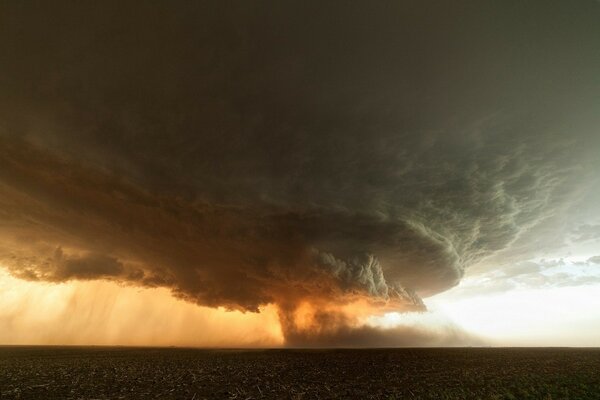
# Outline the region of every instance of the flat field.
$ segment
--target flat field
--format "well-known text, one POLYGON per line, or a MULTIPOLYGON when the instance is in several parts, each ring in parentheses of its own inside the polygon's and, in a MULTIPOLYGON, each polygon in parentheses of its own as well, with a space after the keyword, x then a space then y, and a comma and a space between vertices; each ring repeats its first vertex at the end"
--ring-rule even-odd
POLYGON ((305 350, 212 350, 165 348, 75 347, 9 347, 0 347, 0 398, 5 399, 206 399, 500 399, 600 399, 600 349, 451 348, 431 349, 305 350))

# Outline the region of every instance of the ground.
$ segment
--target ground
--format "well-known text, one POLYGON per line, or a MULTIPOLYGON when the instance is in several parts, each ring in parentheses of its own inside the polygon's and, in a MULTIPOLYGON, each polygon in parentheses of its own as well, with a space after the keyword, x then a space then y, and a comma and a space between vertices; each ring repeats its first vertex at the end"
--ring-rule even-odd
POLYGON ((87 347, 8 347, 0 347, 0 399, 131 399, 151 398, 170 399, 469 399, 600 399, 600 349, 561 349, 482 348, 332 350, 223 350, 87 347))

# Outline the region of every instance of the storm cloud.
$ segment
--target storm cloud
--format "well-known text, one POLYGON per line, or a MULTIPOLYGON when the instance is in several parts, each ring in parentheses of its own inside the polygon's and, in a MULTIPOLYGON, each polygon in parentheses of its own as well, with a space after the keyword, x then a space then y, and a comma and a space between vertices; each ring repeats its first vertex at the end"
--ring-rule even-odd
POLYGON ((137 285, 170 288, 175 296, 203 305, 248 311, 276 303, 289 344, 327 343, 335 337, 372 344, 372 336, 393 344, 373 328, 357 328, 341 313, 315 314, 315 321, 335 328, 314 339, 291 319, 303 302, 341 305, 358 300, 402 310, 424 310, 422 298, 454 287, 468 268, 494 256, 535 251, 538 241, 531 233, 549 221, 560 221, 594 180, 600 164, 598 125, 600 5, 590 0, 566 4, 542 2, 400 2, 307 4, 303 2, 178 3, 169 5, 104 3, 92 6, 5 2, 0 9, 0 214, 0 263, 21 279, 57 282, 74 279, 107 279, 137 285))

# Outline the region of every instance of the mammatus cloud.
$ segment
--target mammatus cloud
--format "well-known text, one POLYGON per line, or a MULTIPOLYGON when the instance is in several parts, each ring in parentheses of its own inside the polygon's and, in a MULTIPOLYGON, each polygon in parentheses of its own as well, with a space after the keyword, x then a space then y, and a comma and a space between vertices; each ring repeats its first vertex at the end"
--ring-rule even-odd
MULTIPOLYGON (((565 214, 589 184, 598 163, 594 94, 588 89, 597 78, 597 4, 586 4, 565 22, 563 6, 544 6, 544 13, 515 20, 508 6, 477 7, 466 13, 453 6, 375 5, 366 10, 354 5, 331 9, 279 6, 269 9, 247 4, 232 12, 215 3, 204 9, 182 4, 171 8, 104 6, 92 13, 72 7, 46 10, 30 5, 8 6, 1 22, 0 45, 3 53, 13 55, 3 66, 0 96, 0 260, 16 278, 44 281, 106 279, 144 286, 169 288, 175 296, 207 306, 255 312, 264 304, 276 304, 288 343, 328 343, 345 338, 353 343, 391 343, 391 334, 360 326, 345 305, 359 303, 370 309, 424 310, 421 298, 456 286, 467 268, 504 252, 527 253, 538 245, 523 238, 545 222, 565 214), (570 54, 569 59, 549 60, 549 54, 570 54), (488 36, 477 30, 489 25, 488 36), (312 310, 302 320, 304 306, 312 310), (79 24, 83 12, 88 23, 79 24)), ((407 339, 418 335, 405 330, 407 339)))

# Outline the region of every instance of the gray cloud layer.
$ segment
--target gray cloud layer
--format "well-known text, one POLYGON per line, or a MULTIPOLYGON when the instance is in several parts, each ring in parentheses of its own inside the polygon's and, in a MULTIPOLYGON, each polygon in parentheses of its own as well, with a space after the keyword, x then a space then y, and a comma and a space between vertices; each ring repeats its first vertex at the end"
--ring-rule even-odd
POLYGON ((598 264, 600 264, 600 256, 592 256, 594 257, 590 257, 587 261, 587 263, 598 264))
MULTIPOLYGON (((145 285, 170 287, 176 295, 201 304, 248 310, 273 302, 292 312, 297 301, 316 298, 340 303, 356 295, 397 303, 400 309, 423 309, 420 298, 451 288, 460 280, 466 268, 503 251, 545 221, 562 214, 589 185, 598 162, 598 96, 600 62, 596 56, 600 39, 598 3, 583 1, 575 5, 509 2, 490 4, 404 2, 325 6, 242 3, 232 9, 220 2, 166 6, 105 4, 94 9, 18 3, 1 5, 0 52, 9 56, 2 64, 0 91, 0 260, 16 276, 36 280, 111 279, 145 285)), ((537 245, 527 240, 517 251, 525 251, 537 245)))

